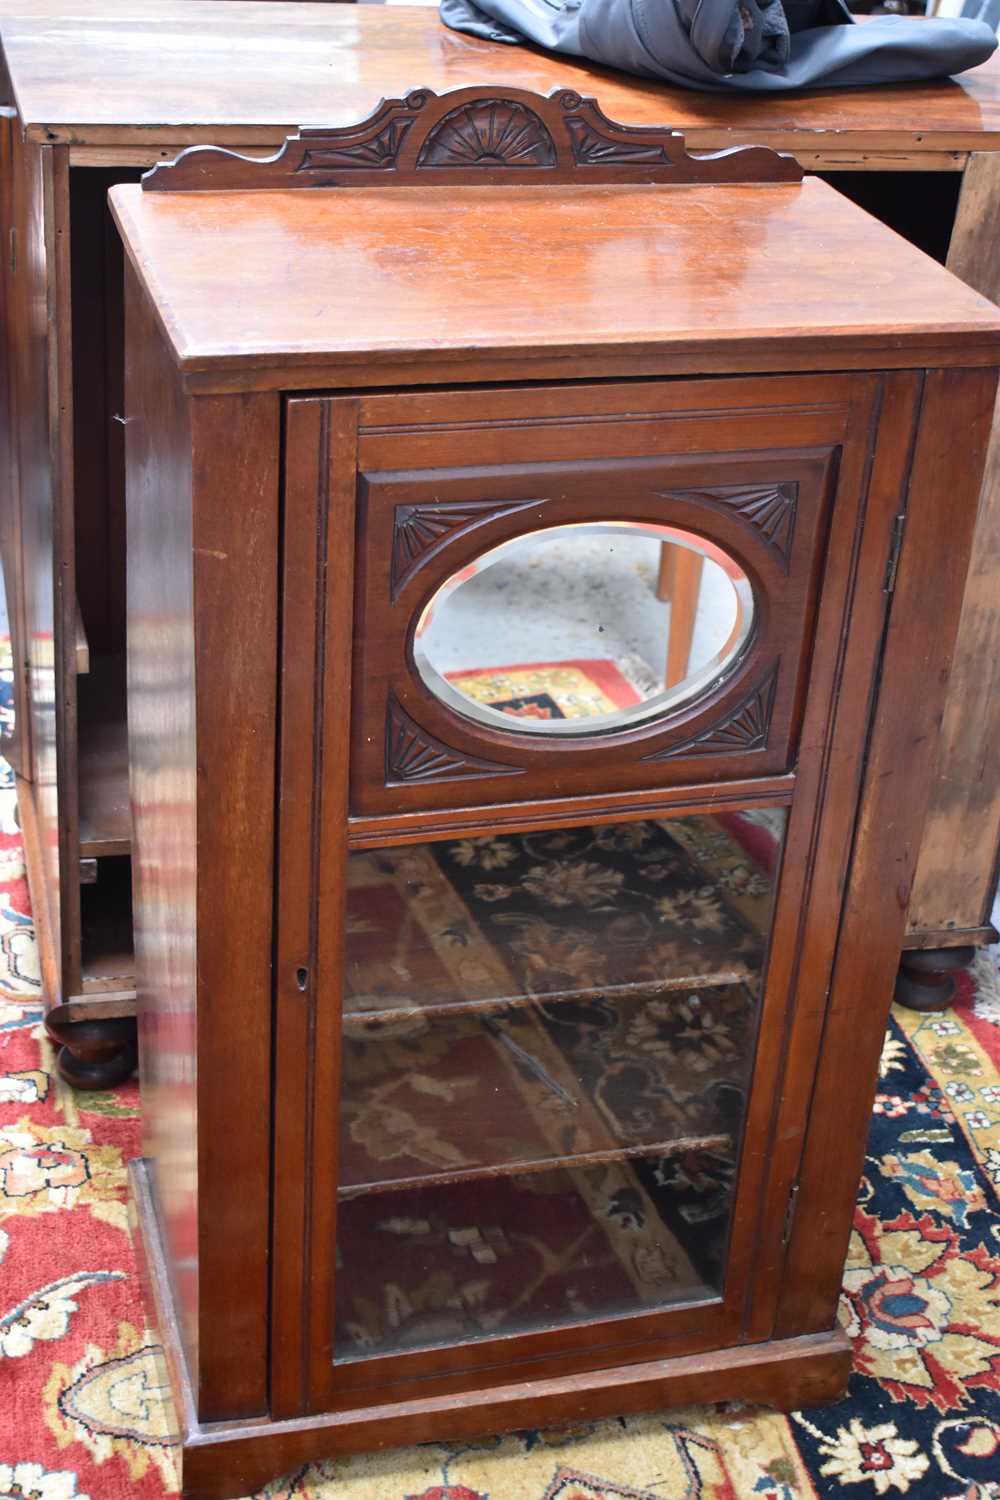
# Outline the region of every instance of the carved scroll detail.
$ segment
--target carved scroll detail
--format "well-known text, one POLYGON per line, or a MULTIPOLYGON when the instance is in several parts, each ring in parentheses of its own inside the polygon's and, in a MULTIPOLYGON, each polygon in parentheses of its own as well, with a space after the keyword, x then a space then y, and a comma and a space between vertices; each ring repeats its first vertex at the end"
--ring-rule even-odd
POLYGON ((521 768, 497 763, 460 752, 446 745, 416 723, 391 694, 386 708, 385 777, 387 785, 475 778, 487 775, 522 775, 521 768))
POLYGON ((710 507, 736 513, 756 531, 770 550, 775 553, 783 568, 787 572, 798 502, 799 488, 797 481, 755 486, 719 486, 696 490, 677 489, 658 492, 662 498, 675 498, 710 507))
POLYGON ((522 89, 480 86, 438 95, 430 89, 414 90, 403 98, 384 100, 369 118, 353 126, 303 129, 270 158, 248 158, 218 147, 191 147, 172 163, 159 165, 143 177, 144 190, 240 190, 385 184, 444 183, 515 184, 539 181, 603 183, 768 183, 801 181, 803 173, 793 158, 762 147, 743 147, 689 156, 682 134, 667 127, 627 127, 605 117, 595 100, 563 88, 544 96, 522 89))
POLYGON ((491 500, 462 502, 444 502, 397 506, 394 515, 390 588, 393 602, 408 581, 438 549, 447 538, 467 529, 482 521, 507 515, 529 507, 536 507, 546 503, 541 498, 513 502, 491 500))
POLYGON ((698 757, 709 755, 738 753, 763 749, 767 746, 774 703, 779 663, 775 663, 762 680, 722 718, 691 739, 672 745, 642 758, 646 761, 660 761, 681 756, 698 757))

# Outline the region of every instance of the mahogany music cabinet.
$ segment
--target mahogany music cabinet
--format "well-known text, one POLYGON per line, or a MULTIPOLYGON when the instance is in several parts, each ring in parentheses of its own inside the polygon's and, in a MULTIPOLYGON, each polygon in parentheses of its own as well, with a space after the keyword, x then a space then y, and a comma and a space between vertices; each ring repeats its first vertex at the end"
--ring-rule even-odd
POLYGON ((618 127, 579 94, 467 89, 389 101, 356 128, 304 132, 266 162, 204 147, 111 194, 127 260, 128 705, 145 1156, 132 1170, 135 1201, 183 1434, 184 1494, 218 1500, 334 1452, 733 1397, 797 1407, 836 1398, 850 1368, 836 1301, 962 596, 1000 359, 998 310, 789 159, 758 149, 692 157, 676 132, 618 127))

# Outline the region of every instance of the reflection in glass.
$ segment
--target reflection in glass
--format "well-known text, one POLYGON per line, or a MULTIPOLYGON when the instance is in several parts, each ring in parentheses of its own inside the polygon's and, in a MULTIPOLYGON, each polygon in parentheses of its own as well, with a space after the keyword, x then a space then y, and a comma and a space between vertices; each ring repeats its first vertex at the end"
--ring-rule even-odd
POLYGON ((336 1359, 347 1359, 648 1310, 721 1291, 784 813, 770 810, 453 840, 349 856, 340 1136, 336 1359))
POLYGON ((711 542, 675 527, 629 522, 594 522, 549 528, 512 539, 487 553, 448 579, 429 602, 415 628, 414 657, 421 677, 437 696, 462 715, 511 730, 549 734, 593 733, 626 726, 667 712, 707 689, 732 667, 751 634, 754 602, 749 580, 732 558, 711 542))

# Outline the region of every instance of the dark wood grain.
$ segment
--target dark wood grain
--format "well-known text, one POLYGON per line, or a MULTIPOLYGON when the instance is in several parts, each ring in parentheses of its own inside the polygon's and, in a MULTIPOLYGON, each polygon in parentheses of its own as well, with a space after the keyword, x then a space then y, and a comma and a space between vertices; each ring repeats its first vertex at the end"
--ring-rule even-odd
MULTIPOLYGON (((55 709, 56 682, 61 678, 61 641, 57 641, 59 602, 56 594, 54 560, 58 529, 57 456, 50 447, 50 418, 56 409, 59 357, 55 329, 56 307, 64 304, 56 292, 57 232, 54 220, 57 186, 66 169, 65 154, 57 158, 15 138, 13 177, 15 242, 18 256, 17 287, 9 328, 12 378, 16 384, 17 450, 22 547, 23 633, 17 649, 28 682, 30 763, 21 767, 23 776, 33 784, 33 805, 39 860, 33 875, 35 890, 43 890, 53 954, 44 961, 49 974, 61 974, 64 942, 61 896, 62 858, 72 825, 73 794, 65 789, 55 709)), ((64 338, 70 332, 63 319, 64 338)))
POLYGON ((131 303, 135 329, 128 369, 127 459, 133 500, 129 528, 137 563, 129 584, 132 801, 140 845, 136 878, 139 1009, 148 1084, 144 1116, 168 1174, 160 1190, 175 1257, 183 1261, 190 1284, 180 1305, 190 1346, 198 1350, 195 1385, 202 1418, 266 1409, 269 1116, 271 1001, 271 877, 276 697, 278 404, 272 397, 203 402, 192 412, 162 365, 162 348, 148 337, 147 309, 138 298, 131 303), (248 702, 245 681, 260 674, 259 688, 248 702))
POLYGON ((363 434, 360 450, 360 518, 367 558, 359 599, 361 636, 352 761, 352 813, 359 816, 586 794, 598 776, 604 793, 782 773, 796 757, 790 728, 797 712, 795 685, 811 595, 813 552, 828 502, 830 456, 844 436, 849 383, 828 378, 815 384, 815 407, 800 386, 797 411, 787 410, 792 385, 729 382, 724 389, 705 385, 644 387, 640 406, 630 387, 610 386, 576 395, 561 388, 480 397, 478 407, 466 393, 414 400, 408 411, 398 398, 371 397, 363 409, 372 430, 363 434), (740 564, 765 600, 752 645, 720 689, 678 709, 668 720, 542 746, 523 734, 473 725, 439 701, 411 670, 411 624, 439 586, 483 552, 535 527, 606 519, 611 494, 614 516, 707 532, 740 564), (727 492, 765 481, 798 486, 798 518, 792 555, 781 558, 727 492), (410 516, 430 501, 465 515, 393 585, 398 511, 410 516), (726 457, 705 459, 724 424, 726 457), (628 422, 612 424, 608 414, 628 408, 628 422), (400 426, 386 428, 391 413, 400 426))
POLYGON ((624 126, 605 117, 596 101, 568 89, 553 89, 547 96, 520 89, 482 85, 437 94, 425 87, 400 98, 384 100, 370 117, 352 126, 306 130, 288 139, 278 153, 261 161, 213 147, 192 147, 171 164, 158 164, 142 179, 145 191, 242 190, 363 186, 506 185, 629 183, 671 184, 800 181, 804 172, 795 160, 759 147, 741 147, 710 155, 690 156, 681 133, 668 127, 655 130, 624 126))
POLYGON ((784 1276, 776 1330, 803 1332, 830 1325, 836 1306, 894 975, 891 951, 881 940, 887 929, 897 945, 901 941, 920 836, 930 792, 943 707, 996 392, 994 373, 958 370, 928 373, 910 481, 905 539, 894 593, 844 909, 844 920, 802 1168, 800 1196, 784 1276), (962 413, 961 428, 943 419, 947 411, 962 413), (946 488, 949 506, 939 504, 946 488))
MULTIPOLYGON (((824 749, 815 757, 809 752, 829 743, 834 728, 856 747, 862 746, 872 712, 872 697, 889 598, 884 589, 895 518, 904 503, 922 379, 908 371, 888 377, 876 396, 875 417, 867 413, 868 430, 863 448, 852 456, 854 472, 841 480, 861 490, 866 524, 861 539, 847 535, 836 511, 826 567, 827 587, 836 579, 845 593, 822 607, 842 610, 839 620, 820 620, 813 675, 829 685, 810 699, 803 728, 797 790, 806 802, 815 797, 826 809, 822 828, 808 828, 793 815, 785 855, 787 869, 808 868, 807 879, 793 887, 802 918, 798 943, 776 948, 772 961, 772 984, 784 976, 799 987, 794 1027, 787 1032, 782 1107, 800 1121, 806 1118, 828 1015, 830 979, 838 953, 829 914, 841 908, 853 831, 850 810, 856 805, 864 762, 857 755, 843 759, 824 749), (865 682, 865 692, 845 687, 865 682)), ((775 1298, 782 1281, 787 1200, 772 1190, 765 1198, 757 1226, 760 1274, 745 1308, 748 1337, 762 1337, 773 1327, 775 1298)), ((778 1181, 800 1181, 804 1131, 775 1128, 770 1149, 776 1160, 778 1181)), ((825 1326, 832 1326, 836 1307, 827 1306, 825 1326)), ((894 936, 884 950, 891 954, 894 936)))
POLYGON ((271 1031, 272 882, 277 679, 278 512, 280 408, 276 396, 247 396, 200 403, 192 410, 194 647, 197 778, 197 917, 199 1182, 213 1232, 201 1227, 202 1323, 199 1406, 202 1416, 255 1413, 266 1407, 266 1309, 270 1123, 262 1102, 269 1094, 271 1031), (233 1044, 239 1038, 239 1067, 233 1067, 233 1044), (245 690, 251 679, 257 684, 250 700, 245 690), (238 1264, 230 1251, 240 1244, 238 1264))
MULTIPOLYGON (((29 772, 31 762, 30 729, 26 674, 23 662, 24 624, 23 549, 17 448, 17 387, 11 362, 5 349, 0 356, 0 558, 2 562, 5 603, 12 643, 13 669, 12 695, 15 718, 13 732, 4 739, 3 755, 17 775, 29 772)), ((11 329, 15 305, 16 234, 14 216, 15 109, 7 104, 0 109, 0 242, 15 251, 0 258, 0 328, 11 329)))
MULTIPOLYGON (((320 987, 335 995, 341 982, 344 904, 342 891, 333 897, 325 927, 317 921, 315 890, 341 868, 345 855, 349 718, 343 707, 350 695, 354 528, 352 472, 356 419, 355 404, 297 400, 287 406, 283 592, 285 603, 283 639, 278 888, 275 1149, 290 1166, 277 1187, 272 1279, 274 1316, 270 1410, 285 1417, 310 1408, 314 1363, 330 1366, 331 1347, 314 1335, 328 1315, 313 1289, 313 1256, 325 1264, 335 1231, 336 1120, 323 1102, 336 1079, 340 1044, 339 1006, 319 1007, 320 987), (335 769, 325 784, 320 778, 325 755, 335 769), (302 786, 312 787, 312 796, 302 797, 302 786)), ((328 1292, 326 1277, 317 1272, 321 1296, 328 1292)))
POLYGON ((149 312, 132 283, 127 283, 129 412, 127 460, 131 483, 129 522, 134 558, 130 575, 132 624, 128 644, 129 715, 128 730, 138 855, 132 861, 144 1152, 156 1162, 157 1194, 163 1234, 173 1265, 173 1303, 191 1382, 198 1387, 200 1279, 198 1244, 199 1191, 197 1125, 197 955, 195 871, 197 752, 193 711, 194 673, 191 501, 192 451, 189 410, 160 347, 150 336, 149 312), (156 573, 146 556, 156 557, 156 573))

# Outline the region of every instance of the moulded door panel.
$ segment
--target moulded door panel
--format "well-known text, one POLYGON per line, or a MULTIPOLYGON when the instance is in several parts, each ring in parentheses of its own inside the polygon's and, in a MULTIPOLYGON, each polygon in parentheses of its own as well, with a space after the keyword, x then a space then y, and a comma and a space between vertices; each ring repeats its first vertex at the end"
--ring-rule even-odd
MULTIPOLYGON (((302 397, 287 401, 278 931, 276 1159, 283 1162, 274 1213, 272 1396, 274 1415, 401 1400, 538 1376, 767 1337, 778 1278, 757 1279, 757 1263, 775 1261, 802 1134, 836 929, 830 902, 843 886, 871 697, 839 693, 846 664, 867 684, 874 678, 886 598, 854 620, 858 590, 878 601, 909 451, 899 434, 872 505, 868 493, 883 381, 867 376, 455 393, 428 397, 302 397), (708 541, 752 578, 757 631, 736 670, 770 647, 791 664, 774 762, 797 770, 747 812, 593 821, 567 829, 545 811, 561 786, 546 768, 549 734, 531 738, 533 831, 507 827, 498 807, 488 835, 466 840, 418 807, 405 845, 350 808, 386 793, 385 723, 364 714, 415 675, 412 626, 443 580, 484 551, 481 524, 494 545, 519 534, 540 477, 554 527, 606 518, 609 493, 621 519, 670 526, 708 541), (773 532, 730 502, 738 484, 783 497, 793 522, 773 532), (728 396, 740 442, 706 446, 728 396), (802 1087, 782 1090, 788 1047, 797 1047, 802 1087), (415 526, 422 507, 451 524, 415 526), (567 444, 601 448, 568 463, 567 444), (642 498, 669 496, 670 516, 642 498), (428 410, 447 431, 425 432, 428 410)), ((618 743, 586 747, 590 793, 621 784, 618 743)), ((496 799, 499 776, 448 781, 452 805, 496 799)), ((901 429, 912 426, 917 382, 890 376, 901 429)), ((753 763, 739 748, 723 757, 718 789, 753 763)), ((690 755, 675 772, 696 779, 705 763, 690 755)))

